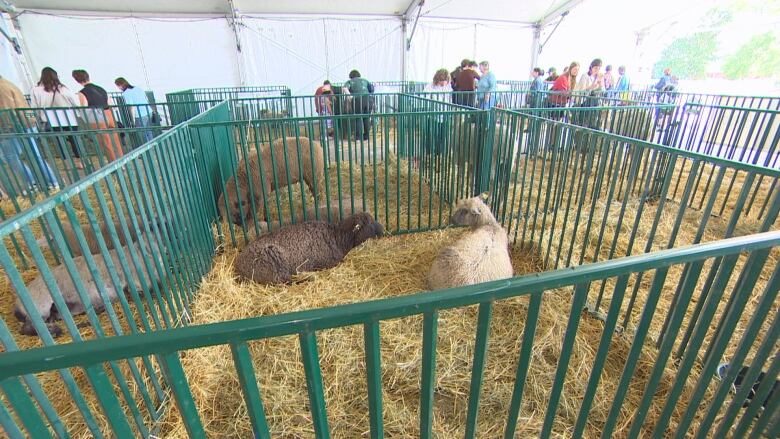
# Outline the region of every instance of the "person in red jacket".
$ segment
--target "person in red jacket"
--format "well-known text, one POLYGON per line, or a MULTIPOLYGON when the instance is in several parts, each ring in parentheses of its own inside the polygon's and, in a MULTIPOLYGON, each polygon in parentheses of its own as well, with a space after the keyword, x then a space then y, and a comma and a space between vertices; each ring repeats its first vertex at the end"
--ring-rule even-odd
MULTIPOLYGON (((559 108, 566 107, 570 99, 571 93, 576 88, 577 75, 579 71, 579 63, 575 61, 570 64, 567 72, 561 75, 556 79, 551 88, 551 93, 548 98, 548 107, 559 108)), ((563 111, 554 111, 550 118, 556 119, 560 119, 563 114, 563 111)))

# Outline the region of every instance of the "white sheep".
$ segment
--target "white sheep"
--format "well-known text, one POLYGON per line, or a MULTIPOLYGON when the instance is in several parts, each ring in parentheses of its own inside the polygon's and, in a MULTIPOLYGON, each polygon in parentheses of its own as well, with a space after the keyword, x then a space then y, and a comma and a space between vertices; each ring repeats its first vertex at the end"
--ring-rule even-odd
POLYGON ((475 197, 459 202, 451 220, 452 225, 469 225, 471 229, 453 244, 442 249, 435 259, 427 278, 427 287, 432 290, 449 288, 513 277, 513 270, 508 249, 508 237, 506 232, 497 222, 487 205, 484 204, 482 197, 475 197))
MULTIPOLYGON (((49 330, 55 338, 63 333, 61 328, 52 322, 59 317, 60 313, 56 306, 42 275, 39 275, 25 286, 38 312, 46 323, 49 330)), ((65 264, 60 264, 50 270, 64 301, 72 315, 84 314, 86 310, 65 264)), ((77 275, 80 279, 96 313, 102 312, 105 308, 105 304, 84 256, 73 257, 73 262, 76 268, 77 275)), ((126 276, 120 263, 118 251, 114 249, 109 251, 119 282, 119 286, 122 292, 127 292, 132 282, 137 291, 142 291, 139 275, 130 257, 129 246, 124 246, 122 250, 126 259, 130 273, 130 279, 126 276)), ((113 302, 118 300, 120 292, 114 285, 109 274, 108 268, 103 256, 99 255, 93 255, 94 261, 108 299, 113 302)), ((23 324, 20 333, 27 335, 36 335, 37 333, 21 300, 17 297, 14 314, 23 324)), ((139 266, 146 285, 150 287, 160 279, 155 275, 150 276, 143 261, 139 266)), ((149 250, 163 269, 161 256, 156 244, 150 241, 150 246, 143 246, 149 250)), ((153 272, 157 270, 154 261, 150 261, 153 272)), ((141 246, 135 242, 134 248, 140 252, 141 246)))

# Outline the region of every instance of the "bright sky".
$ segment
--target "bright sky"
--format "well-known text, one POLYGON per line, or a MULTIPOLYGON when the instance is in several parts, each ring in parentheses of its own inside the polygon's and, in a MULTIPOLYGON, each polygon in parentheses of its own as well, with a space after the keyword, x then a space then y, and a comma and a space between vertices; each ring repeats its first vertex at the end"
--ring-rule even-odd
MULTIPOLYGON (((664 48, 677 37, 684 35, 699 26, 705 13, 715 6, 722 5, 728 0, 585 0, 566 17, 545 46, 539 58, 539 65, 546 69, 554 65, 560 70, 574 60, 585 66, 594 58, 602 58, 606 64, 618 65, 625 64, 634 82, 648 82, 650 70, 664 48), (636 32, 644 28, 649 30, 642 44, 637 50, 636 32)), ((756 3, 756 7, 743 9, 733 21, 718 30, 719 38, 719 57, 724 57, 732 53, 756 33, 774 31, 780 41, 780 9, 778 0, 764 0, 765 7, 761 6, 761 0, 742 0, 747 4, 756 3)), ((757 79, 739 84, 747 92, 759 92, 768 88, 779 91, 780 83, 757 79)), ((543 34, 542 41, 547 37, 543 34)))

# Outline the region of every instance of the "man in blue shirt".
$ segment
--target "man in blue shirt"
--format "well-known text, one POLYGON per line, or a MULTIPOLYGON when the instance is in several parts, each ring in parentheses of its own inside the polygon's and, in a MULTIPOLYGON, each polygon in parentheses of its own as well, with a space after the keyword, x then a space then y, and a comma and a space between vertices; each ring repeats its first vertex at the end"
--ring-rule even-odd
POLYGON ((653 87, 658 91, 664 91, 668 86, 672 85, 672 79, 670 71, 670 68, 665 68, 663 72, 664 73, 657 84, 653 87))
POLYGON ((629 90, 630 86, 630 81, 628 76, 625 71, 626 71, 625 66, 620 66, 618 69, 619 76, 614 88, 615 91, 620 92, 624 92, 629 90))

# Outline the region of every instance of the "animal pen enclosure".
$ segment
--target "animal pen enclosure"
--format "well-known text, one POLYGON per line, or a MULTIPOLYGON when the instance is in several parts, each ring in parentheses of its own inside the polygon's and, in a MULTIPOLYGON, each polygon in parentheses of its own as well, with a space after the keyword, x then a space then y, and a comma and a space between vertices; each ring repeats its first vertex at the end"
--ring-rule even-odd
MULTIPOLYGON (((479 111, 412 95, 395 95, 401 111, 364 116, 288 113, 286 117, 259 118, 259 110, 283 99, 226 101, 183 123, 84 180, 1 224, 0 263, 8 277, 1 294, 0 423, 10 437, 163 435, 167 437, 316 436, 526 437, 573 436, 773 436, 780 397, 766 378, 743 409, 749 386, 728 394, 740 365, 751 365, 745 380, 753 382, 761 371, 777 377, 778 293, 780 289, 777 170, 644 141, 646 108, 592 108, 605 118, 599 130, 510 110, 479 111), (290 286, 262 287, 235 283, 231 259, 255 235, 292 221, 340 217, 356 208, 368 210, 396 236, 370 241, 334 269, 308 276, 290 286), (493 213, 510 234, 514 279, 422 294, 423 279, 437 250, 465 231, 446 227, 453 201, 487 190, 493 213), (246 187, 247 198, 218 202, 250 153, 270 148, 278 138, 290 138, 294 157, 303 157, 300 147, 323 148, 324 178, 320 183, 246 187), (16 296, 39 337, 20 335, 12 315, 16 296), (39 276, 53 305, 40 311, 26 285, 39 276), (103 306, 85 307, 84 315, 71 316, 63 287, 83 303, 98 295, 103 306), (57 311, 65 326, 64 337, 55 341, 41 311, 57 311), (230 223, 228 201, 249 202, 249 215, 230 223), (734 366, 722 383, 712 377, 722 361, 734 366), (80 257, 62 232, 69 225, 75 232, 80 257), (354 136, 363 117, 369 117, 368 138, 354 136), (98 254, 90 253, 88 239, 98 241, 98 254)), ((273 155, 258 167, 271 183, 313 164, 273 155)), ((313 108, 313 98, 295 98, 294 108, 313 108)))

